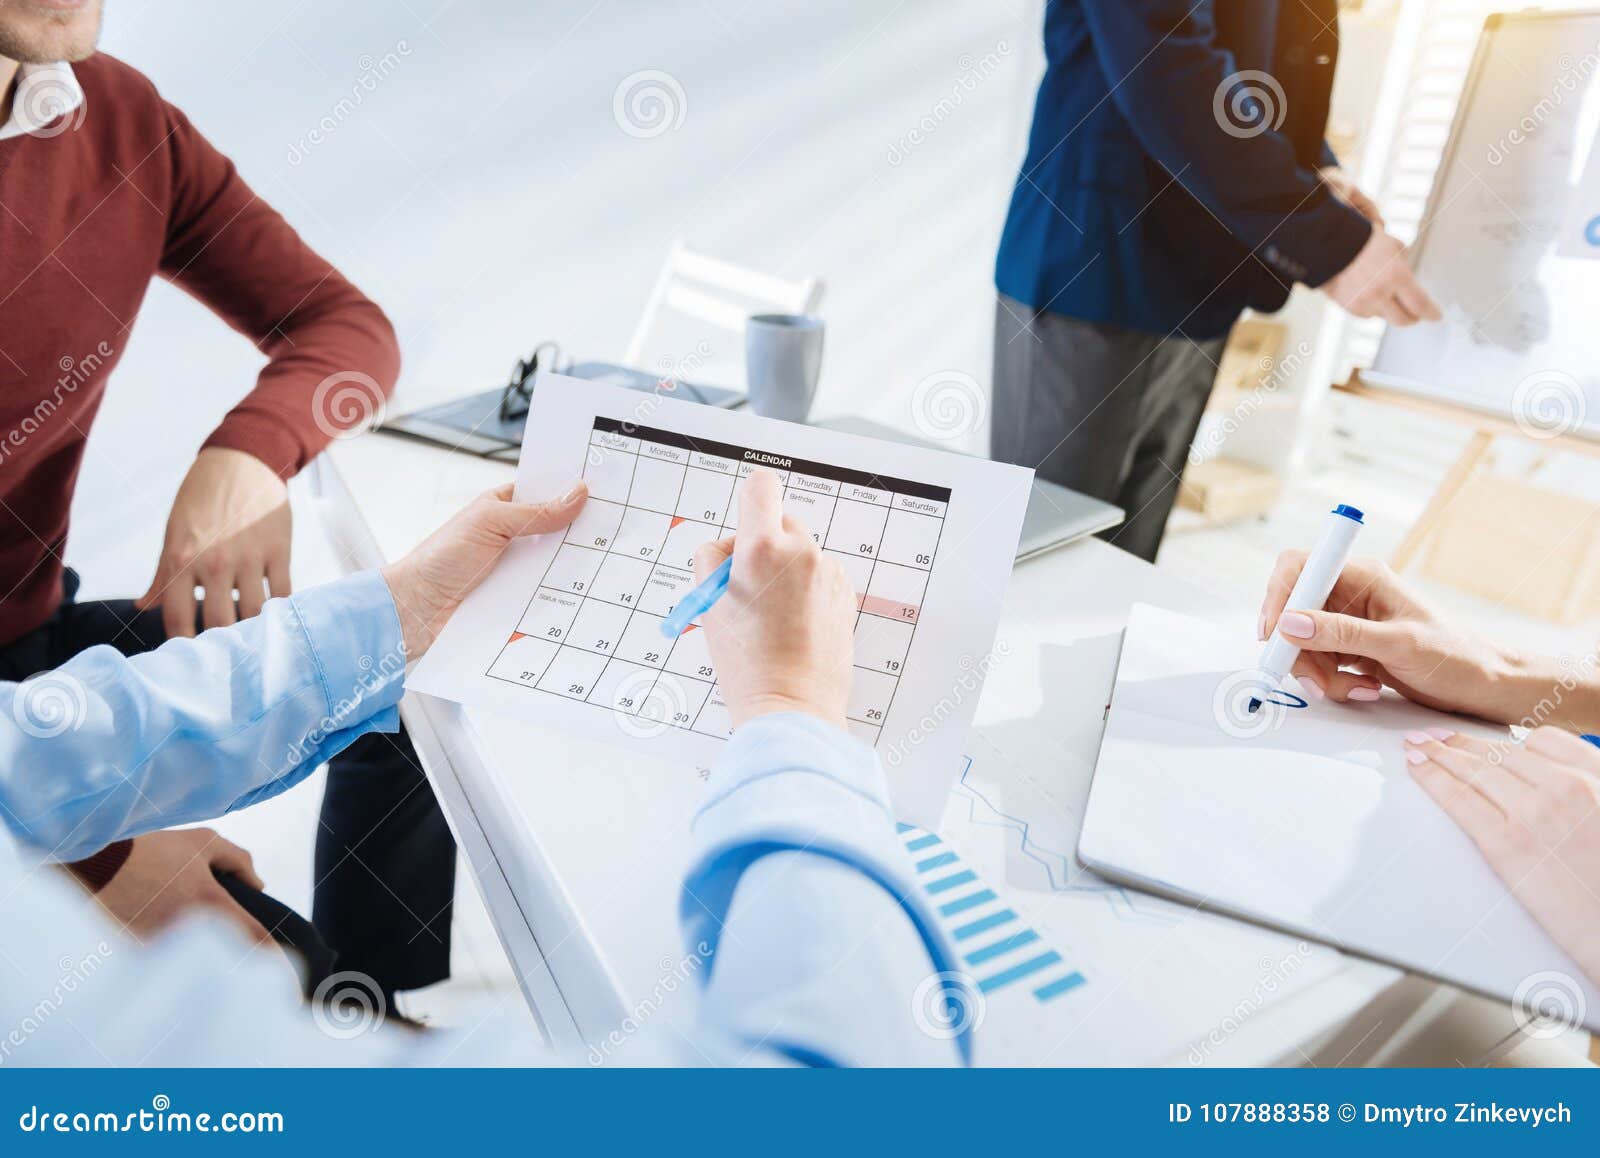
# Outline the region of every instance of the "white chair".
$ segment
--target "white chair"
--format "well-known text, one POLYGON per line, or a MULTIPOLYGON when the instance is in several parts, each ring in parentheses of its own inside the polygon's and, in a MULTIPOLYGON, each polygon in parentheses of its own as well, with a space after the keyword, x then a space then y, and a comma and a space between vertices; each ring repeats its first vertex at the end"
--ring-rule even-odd
POLYGON ((811 313, 819 306, 824 288, 818 277, 787 279, 759 272, 693 251, 681 239, 673 243, 624 356, 624 365, 671 378, 741 390, 745 387, 743 326, 750 315, 760 313, 811 313))

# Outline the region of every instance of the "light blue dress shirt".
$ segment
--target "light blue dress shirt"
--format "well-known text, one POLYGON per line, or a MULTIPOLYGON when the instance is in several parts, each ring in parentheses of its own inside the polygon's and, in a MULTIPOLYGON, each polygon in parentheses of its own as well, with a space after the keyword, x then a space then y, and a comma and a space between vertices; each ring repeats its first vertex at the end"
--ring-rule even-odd
MULTIPOLYGON (((143 946, 120 932, 50 861, 78 859, 117 839, 223 814, 283 792, 363 733, 396 730, 406 656, 388 586, 372 572, 267 603, 259 617, 131 658, 99 647, 40 677, 0 690, 0 1064, 465 1064, 563 1061, 493 1022, 468 1033, 375 1032, 354 1038, 308 1013, 277 950, 252 949, 222 920, 199 915, 143 946)), ((956 962, 920 893, 894 828, 883 773, 873 752, 842 732, 806 715, 765 716, 742 727, 718 760, 692 827, 694 853, 682 894, 681 916, 700 991, 699 1020, 690 1036, 647 1025, 606 1058, 629 1063, 955 1064, 971 1057, 968 1036, 949 1037, 926 1007, 956 973, 956 962)))

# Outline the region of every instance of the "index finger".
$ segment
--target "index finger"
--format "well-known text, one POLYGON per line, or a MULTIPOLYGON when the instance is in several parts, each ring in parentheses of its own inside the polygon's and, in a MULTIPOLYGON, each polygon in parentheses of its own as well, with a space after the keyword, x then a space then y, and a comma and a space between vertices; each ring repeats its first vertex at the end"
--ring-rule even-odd
POLYGON ((1501 810, 1473 786, 1455 777, 1442 767, 1432 762, 1411 767, 1412 778, 1456 824, 1482 849, 1492 842, 1505 823, 1505 817, 1501 810))
POLYGON ((1386 293, 1373 304, 1373 315, 1382 318, 1390 325, 1404 327, 1413 324, 1417 319, 1406 310, 1392 293, 1386 293))
POLYGON ((1395 287, 1395 295, 1404 307, 1421 320, 1438 321, 1442 316, 1440 309, 1433 299, 1415 278, 1408 269, 1395 287))
POLYGON ((194 577, 190 572, 185 571, 169 580, 166 590, 160 594, 164 629, 167 638, 193 637, 196 633, 196 606, 194 594, 194 577))
POLYGON ((1591 775, 1600 775, 1600 749, 1571 732, 1557 726, 1543 725, 1529 732, 1524 745, 1527 750, 1538 754, 1554 762, 1575 766, 1591 775))
POLYGON ((696 583, 703 583, 733 552, 736 538, 731 536, 726 538, 707 542, 697 549, 693 557, 696 583))
POLYGON ((1304 567, 1308 554, 1305 550, 1286 550, 1279 555, 1269 579, 1258 622, 1258 638, 1263 641, 1270 636, 1304 567))
POLYGON ((742 535, 769 538, 776 538, 782 530, 781 489, 776 474, 770 470, 758 469, 752 473, 742 485, 739 494, 739 531, 742 535))
POLYGON ((1408 298, 1398 289, 1391 295, 1390 302, 1404 325, 1413 325, 1421 320, 1421 314, 1411 308, 1408 298))

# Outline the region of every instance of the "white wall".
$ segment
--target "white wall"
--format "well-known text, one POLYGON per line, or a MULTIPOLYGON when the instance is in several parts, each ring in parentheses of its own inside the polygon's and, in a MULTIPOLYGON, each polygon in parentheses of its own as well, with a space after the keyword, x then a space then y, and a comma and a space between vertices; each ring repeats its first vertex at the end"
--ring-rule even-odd
MULTIPOLYGON (((820 0, 783 4, 714 0, 539 2, 520 0, 232 0, 228 3, 109 0, 103 48, 142 68, 240 168, 252 185, 391 314, 403 342, 402 407, 501 382, 512 361, 546 336, 582 357, 619 357, 671 239, 680 233, 702 250, 784 274, 819 273, 830 287, 822 310, 831 328, 817 413, 864 412, 909 428, 912 386, 927 374, 955 369, 988 384, 992 254, 1023 141, 1039 60, 1040 0, 820 0), (646 68, 668 72, 684 93, 682 125, 646 140, 622 131, 612 109, 621 79, 646 68), (905 150, 906 135, 927 117, 926 140, 905 150)), ((93 436, 68 557, 86 570, 86 595, 142 589, 153 566, 166 508, 196 445, 252 380, 260 356, 185 297, 161 285, 150 296, 93 436)))

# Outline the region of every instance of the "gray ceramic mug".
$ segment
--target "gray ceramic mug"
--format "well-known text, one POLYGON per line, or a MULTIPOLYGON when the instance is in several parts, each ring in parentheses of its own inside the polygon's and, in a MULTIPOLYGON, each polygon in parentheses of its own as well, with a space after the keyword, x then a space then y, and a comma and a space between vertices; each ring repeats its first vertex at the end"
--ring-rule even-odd
POLYGON ((814 315, 780 314, 751 315, 746 324, 746 364, 750 408, 758 415, 795 422, 804 422, 808 416, 819 377, 823 349, 824 323, 814 315))

